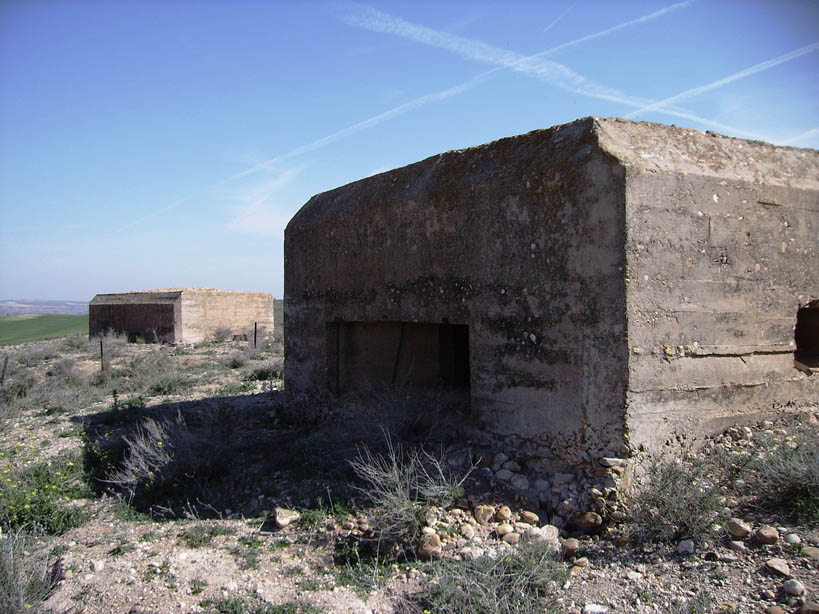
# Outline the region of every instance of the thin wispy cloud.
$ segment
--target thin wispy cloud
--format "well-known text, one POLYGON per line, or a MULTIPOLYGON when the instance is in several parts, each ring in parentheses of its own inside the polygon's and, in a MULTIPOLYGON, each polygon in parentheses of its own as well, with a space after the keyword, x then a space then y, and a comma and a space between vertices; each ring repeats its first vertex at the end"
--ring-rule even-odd
POLYGON ((255 184, 232 190, 229 194, 230 200, 240 203, 235 209, 234 216, 227 226, 231 231, 246 232, 279 238, 283 237, 283 231, 292 214, 290 205, 281 203, 280 191, 291 184, 303 172, 304 166, 300 166, 283 171, 277 176, 255 184))
POLYGON ((181 198, 164 207, 153 211, 143 216, 121 226, 114 230, 112 234, 118 234, 142 224, 162 214, 178 208, 187 202, 193 199, 193 195, 189 195, 181 198))
POLYGON ((819 42, 796 49, 790 52, 752 66, 707 84, 686 90, 675 95, 652 103, 629 113, 625 117, 629 118, 646 112, 659 110, 665 107, 699 95, 761 72, 803 56, 819 49, 819 42))
POLYGON ((781 141, 782 144, 790 145, 794 144, 819 136, 819 128, 813 128, 791 138, 781 141))

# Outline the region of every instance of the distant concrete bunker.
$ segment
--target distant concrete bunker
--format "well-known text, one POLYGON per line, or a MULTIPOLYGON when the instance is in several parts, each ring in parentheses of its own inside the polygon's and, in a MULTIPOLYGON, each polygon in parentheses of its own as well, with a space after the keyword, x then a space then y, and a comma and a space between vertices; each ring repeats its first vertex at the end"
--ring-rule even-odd
POLYGON ((248 334, 257 325, 273 331, 273 297, 270 293, 225 291, 214 289, 184 288, 110 294, 99 294, 89 303, 89 325, 91 337, 111 332, 126 335, 132 341, 140 338, 149 342, 182 343, 194 343, 214 339, 218 331, 233 335, 248 334))
POLYGON ((658 446, 673 433, 703 434, 737 421, 755 419, 785 404, 819 403, 819 378, 815 374, 819 352, 819 152, 736 139, 669 126, 588 117, 566 125, 439 155, 314 196, 291 220, 285 232, 285 382, 290 397, 317 400, 385 384, 443 385, 466 391, 475 423, 525 449, 537 449, 574 463, 658 446))

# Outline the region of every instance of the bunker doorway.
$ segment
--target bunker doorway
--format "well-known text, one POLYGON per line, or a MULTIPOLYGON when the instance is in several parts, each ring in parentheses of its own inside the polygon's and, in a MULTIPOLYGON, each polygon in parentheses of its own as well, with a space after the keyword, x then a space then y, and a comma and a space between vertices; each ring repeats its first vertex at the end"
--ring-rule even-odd
POLYGON ((811 372, 819 371, 819 299, 809 303, 798 310, 794 332, 794 339, 796 347, 794 358, 797 368, 811 372))
POLYGON ((468 393, 470 384, 469 351, 469 327, 465 325, 406 322, 333 322, 327 324, 327 359, 329 388, 338 395, 374 387, 406 385, 424 387, 440 386, 468 393))

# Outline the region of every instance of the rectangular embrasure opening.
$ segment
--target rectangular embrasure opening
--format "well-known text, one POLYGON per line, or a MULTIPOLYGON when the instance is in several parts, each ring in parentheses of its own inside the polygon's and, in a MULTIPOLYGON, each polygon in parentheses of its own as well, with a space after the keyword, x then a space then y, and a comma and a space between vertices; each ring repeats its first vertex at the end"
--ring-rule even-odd
POLYGON ((813 301, 798 310, 794 332, 794 339, 796 347, 794 359, 806 367, 814 369, 819 368, 819 301, 813 301))
POLYGON ((328 386, 337 395, 387 385, 442 386, 469 390, 470 382, 469 359, 469 329, 467 325, 406 322, 333 322, 327 324, 327 348, 328 386))

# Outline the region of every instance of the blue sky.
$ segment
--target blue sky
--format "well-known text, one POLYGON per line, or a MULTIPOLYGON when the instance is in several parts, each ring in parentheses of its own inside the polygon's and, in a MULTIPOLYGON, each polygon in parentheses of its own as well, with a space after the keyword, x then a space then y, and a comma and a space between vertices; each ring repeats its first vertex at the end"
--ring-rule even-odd
POLYGON ((798 147, 819 147, 819 1, 671 1, 381 2, 377 3, 252 1, 224 2, 2 0, 0 12, 0 298, 89 300, 95 293, 187 286, 283 292, 283 226, 313 194, 438 153, 595 115, 661 122, 798 147))

